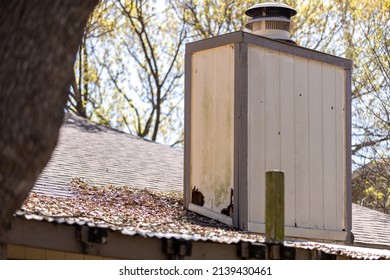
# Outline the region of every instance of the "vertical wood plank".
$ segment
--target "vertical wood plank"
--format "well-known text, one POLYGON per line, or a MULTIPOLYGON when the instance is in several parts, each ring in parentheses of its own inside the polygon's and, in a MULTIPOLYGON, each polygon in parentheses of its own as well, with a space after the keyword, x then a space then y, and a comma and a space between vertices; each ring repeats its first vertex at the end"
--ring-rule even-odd
POLYGON ((248 191, 249 213, 249 222, 265 223, 265 211, 264 207, 265 203, 265 117, 265 66, 265 51, 261 48, 250 46, 248 50, 248 191))
POLYGON ((345 229, 346 224, 345 217, 345 210, 346 210, 344 206, 346 202, 345 192, 346 188, 346 174, 345 170, 346 162, 346 141, 345 137, 346 133, 345 129, 346 127, 346 120, 345 116, 346 112, 345 99, 345 71, 342 69, 336 69, 335 93, 336 95, 336 152, 336 173, 337 171, 336 186, 337 207, 336 216, 336 225, 338 230, 345 229))
POLYGON ((337 189, 337 166, 336 162, 337 162, 336 136, 335 97, 335 72, 333 67, 323 64, 322 70, 323 76, 322 82, 323 92, 323 158, 324 172, 323 176, 324 180, 324 205, 325 209, 324 214, 324 225, 325 229, 332 230, 337 229, 336 223, 337 217, 336 191, 337 189))
POLYGON ((308 60, 295 57, 295 83, 294 87, 295 91, 295 147, 296 155, 295 153, 296 193, 296 223, 298 227, 310 227, 310 198, 309 177, 308 172, 310 164, 309 163, 309 131, 308 84, 308 60))
POLYGON ((248 195, 248 45, 243 43, 236 43, 234 46, 234 89, 234 133, 233 148, 234 152, 233 157, 234 161, 233 168, 234 172, 233 177, 234 193, 232 202, 235 206, 233 213, 233 226, 238 227, 244 230, 249 230, 249 225, 248 214, 249 210, 248 195))
POLYGON ((199 130, 199 118, 194 110, 197 110, 199 106, 200 100, 198 89, 199 78, 198 73, 198 60, 199 54, 193 54, 191 58, 191 97, 190 95, 191 100, 190 104, 191 108, 190 111, 191 115, 190 117, 191 121, 190 125, 191 143, 190 152, 191 156, 189 164, 190 171, 189 174, 190 179, 189 180, 189 203, 191 203, 193 199, 192 194, 193 189, 199 187, 199 159, 200 137, 198 132, 199 130))
POLYGON ((184 79, 184 139, 184 176, 183 202, 185 208, 188 209, 191 198, 191 137, 191 108, 192 84, 193 66, 194 61, 192 59, 193 57, 191 53, 185 53, 185 65, 184 70, 185 72, 184 79))
POLYGON ((265 62, 266 71, 265 72, 265 146, 266 170, 280 170, 281 166, 280 162, 281 158, 281 154, 280 147, 281 143, 280 138, 280 72, 279 53, 268 51, 266 51, 265 62))
POLYGON ((200 192, 205 197, 204 206, 211 209, 213 192, 211 188, 212 173, 212 160, 210 132, 212 131, 212 123, 210 116, 212 109, 212 99, 210 80, 212 78, 213 70, 212 66, 213 60, 213 53, 211 49, 207 51, 200 52, 193 55, 193 64, 192 75, 193 81, 192 85, 191 124, 191 173, 191 182, 190 186, 200 192))
POLYGON ((285 213, 285 223, 289 226, 295 226, 295 149, 295 141, 294 137, 295 133, 294 112, 294 57, 280 54, 280 99, 281 129, 281 170, 284 171, 285 181, 285 209, 287 210, 285 213))
POLYGON ((84 259, 87 260, 103 260, 103 257, 99 256, 88 255, 84 255, 84 259))
POLYGON ((82 254, 72 253, 66 252, 65 255, 65 259, 68 260, 84 260, 84 255, 82 254))
POLYGON ((322 100, 322 67, 321 63, 310 61, 309 64, 309 127, 310 135, 309 144, 310 164, 309 169, 310 179, 310 219, 311 227, 317 229, 323 229, 323 217, 324 213, 323 196, 323 146, 322 139, 323 141, 322 100))
POLYGON ((66 253, 62 251, 48 250, 46 250, 46 259, 49 260, 65 260, 66 258, 66 253))
POLYGON ((26 259, 26 250, 25 246, 15 245, 10 244, 8 245, 7 246, 7 258, 10 259, 17 259, 22 260, 26 259))
POLYGON ((234 45, 229 45, 215 49, 214 56, 213 90, 214 100, 213 122, 214 126, 212 132, 213 170, 213 188, 214 192, 213 201, 213 210, 220 212, 224 208, 228 207, 231 201, 231 190, 233 187, 233 175, 234 129, 234 96, 233 92, 234 86, 234 45))
POLYGON ((46 259, 46 254, 45 249, 29 247, 26 247, 26 259, 31 260, 42 260, 46 259))

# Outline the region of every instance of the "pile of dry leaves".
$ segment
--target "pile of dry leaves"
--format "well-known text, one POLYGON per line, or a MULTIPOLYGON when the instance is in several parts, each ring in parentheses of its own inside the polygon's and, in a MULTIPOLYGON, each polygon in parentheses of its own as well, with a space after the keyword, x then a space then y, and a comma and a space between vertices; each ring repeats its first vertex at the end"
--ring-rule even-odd
POLYGON ((159 192, 148 190, 142 190, 128 187, 106 186, 92 186, 80 179, 74 179, 71 183, 71 189, 74 195, 68 198, 48 196, 31 193, 20 209, 27 214, 34 214, 48 218, 62 218, 69 222, 91 222, 95 224, 104 224, 115 230, 130 230, 163 234, 182 234, 225 242, 235 242, 246 239, 262 241, 263 237, 259 235, 245 233, 234 229, 216 221, 183 209, 182 192, 159 192))

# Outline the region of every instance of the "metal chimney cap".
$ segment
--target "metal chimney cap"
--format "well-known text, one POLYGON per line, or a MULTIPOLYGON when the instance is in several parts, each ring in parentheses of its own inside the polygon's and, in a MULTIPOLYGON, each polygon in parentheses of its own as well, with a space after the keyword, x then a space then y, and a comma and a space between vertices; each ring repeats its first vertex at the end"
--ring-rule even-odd
POLYGON ((297 11, 290 6, 286 4, 282 3, 268 2, 264 2, 266 3, 262 3, 254 5, 247 9, 245 13, 246 15, 251 17, 254 18, 258 17, 267 16, 266 13, 267 8, 278 8, 286 11, 289 16, 288 18, 289 18, 297 14, 297 11), (264 15, 263 13, 262 11, 264 11, 264 15))

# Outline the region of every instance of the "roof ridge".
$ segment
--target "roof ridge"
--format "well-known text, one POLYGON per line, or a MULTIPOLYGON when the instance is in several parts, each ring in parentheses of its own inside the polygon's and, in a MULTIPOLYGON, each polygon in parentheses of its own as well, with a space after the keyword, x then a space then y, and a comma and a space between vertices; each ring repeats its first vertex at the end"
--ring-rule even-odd
POLYGON ((118 129, 107 126, 103 124, 100 124, 89 119, 84 117, 82 117, 70 112, 66 112, 64 118, 63 125, 75 125, 79 127, 85 128, 87 130, 96 129, 100 131, 109 131, 118 133, 134 139, 144 141, 148 143, 151 143, 159 145, 181 151, 184 148, 175 147, 162 143, 141 137, 140 136, 125 132, 118 129))

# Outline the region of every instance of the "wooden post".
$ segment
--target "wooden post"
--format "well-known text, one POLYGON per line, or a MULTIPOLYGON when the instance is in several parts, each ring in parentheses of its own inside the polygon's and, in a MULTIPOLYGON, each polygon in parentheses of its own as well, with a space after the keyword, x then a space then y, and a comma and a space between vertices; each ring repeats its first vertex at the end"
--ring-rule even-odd
POLYGON ((274 243, 283 243, 284 239, 284 173, 280 171, 267 171, 266 174, 266 214, 266 241, 274 243))

